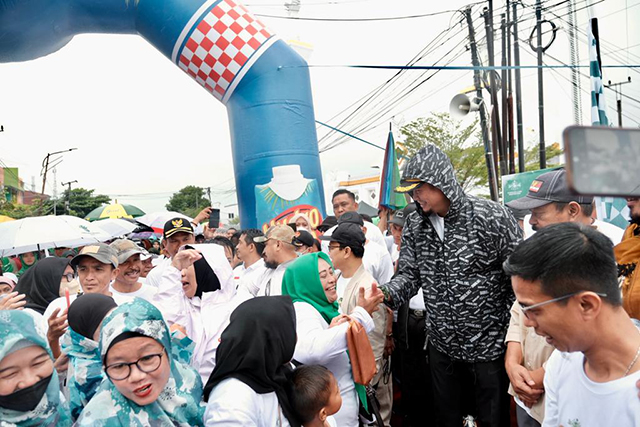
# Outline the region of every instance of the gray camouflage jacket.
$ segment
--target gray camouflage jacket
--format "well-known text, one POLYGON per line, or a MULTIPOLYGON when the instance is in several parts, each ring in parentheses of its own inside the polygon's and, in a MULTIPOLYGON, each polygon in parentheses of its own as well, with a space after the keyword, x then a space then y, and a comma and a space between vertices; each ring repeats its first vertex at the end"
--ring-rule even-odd
POLYGON ((504 340, 510 317, 510 310, 514 297, 509 278, 502 272, 502 265, 522 238, 522 232, 510 212, 503 206, 492 201, 465 194, 456 179, 453 168, 447 156, 434 146, 430 145, 419 151, 406 167, 402 178, 417 178, 440 189, 451 202, 449 211, 444 218, 444 241, 441 241, 430 221, 420 207, 405 219, 397 275, 385 286, 391 298, 390 307, 395 308, 407 301, 422 287, 427 311, 427 333, 430 344, 454 360, 473 362, 491 361, 502 357, 505 351, 504 340))

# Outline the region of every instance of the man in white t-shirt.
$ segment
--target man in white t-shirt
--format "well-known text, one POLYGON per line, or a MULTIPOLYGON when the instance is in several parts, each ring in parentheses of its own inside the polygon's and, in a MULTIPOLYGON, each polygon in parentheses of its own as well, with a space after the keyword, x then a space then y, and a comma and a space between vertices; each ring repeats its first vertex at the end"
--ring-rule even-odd
MULTIPOLYGON (((115 250, 105 243, 97 243, 84 247, 70 262, 70 266, 76 270, 83 293, 100 293, 108 296, 112 296, 109 288, 111 283, 119 273, 117 256, 115 250)), ((69 296, 69 301, 64 297, 57 298, 50 303, 43 315, 47 322, 47 337, 53 353, 57 357, 60 353, 59 339, 67 329, 67 316, 65 311, 70 303, 76 299, 77 293, 69 296)), ((116 300, 116 304, 123 301, 116 300)))
POLYGON ((245 291, 255 296, 259 289, 259 280, 266 270, 262 256, 265 245, 263 242, 256 242, 252 239, 265 235, 259 229, 248 229, 241 231, 236 249, 238 257, 243 263, 234 269, 234 279, 239 291, 245 291))
POLYGON ((545 417, 542 425, 546 427, 635 426, 640 425, 640 406, 636 384, 640 376, 640 331, 622 307, 622 298, 617 279, 617 267, 610 239, 588 226, 572 223, 560 223, 543 228, 530 238, 519 244, 504 265, 504 270, 511 278, 514 291, 524 316, 524 324, 532 328, 556 349, 547 362, 544 379, 545 403, 545 417))
MULTIPOLYGON (((334 214, 338 221, 343 214, 347 212, 357 212, 359 205, 355 199, 355 194, 346 189, 337 189, 332 196, 332 202, 334 214)), ((380 245, 381 247, 386 248, 386 243, 380 229, 372 223, 364 220, 364 225, 366 229, 365 234, 367 239, 380 245)), ((328 254, 328 243, 325 241, 322 242, 322 251, 328 254)), ((337 226, 333 226, 324 233, 325 236, 330 236, 337 226)))
POLYGON ((114 299, 125 301, 132 301, 135 297, 139 297, 151 302, 157 290, 157 288, 141 283, 139 279, 143 267, 140 258, 144 251, 131 240, 127 239, 118 239, 109 244, 116 252, 119 268, 118 274, 113 282, 110 286, 110 290, 113 295, 114 299))
POLYGON ((266 235, 262 236, 254 237, 254 242, 264 244, 263 258, 266 269, 257 282, 260 286, 256 296, 273 296, 282 295, 282 280, 287 267, 297 259, 295 239, 295 233, 292 227, 285 225, 273 225, 267 231, 266 235))

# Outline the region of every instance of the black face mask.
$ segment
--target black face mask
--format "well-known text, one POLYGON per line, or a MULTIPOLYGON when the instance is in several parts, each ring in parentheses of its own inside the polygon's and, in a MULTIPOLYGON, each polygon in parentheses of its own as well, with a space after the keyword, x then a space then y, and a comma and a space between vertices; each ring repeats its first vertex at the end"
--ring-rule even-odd
POLYGON ((11 394, 4 396, 0 396, 0 407, 21 412, 27 412, 33 410, 40 402, 47 389, 53 374, 28 387, 17 391, 11 394))

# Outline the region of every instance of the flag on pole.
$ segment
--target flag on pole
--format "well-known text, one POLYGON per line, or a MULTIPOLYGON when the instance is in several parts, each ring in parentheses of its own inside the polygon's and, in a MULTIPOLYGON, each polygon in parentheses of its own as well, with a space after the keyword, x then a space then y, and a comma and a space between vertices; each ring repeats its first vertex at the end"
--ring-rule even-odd
POLYGON ((394 138, 391 129, 389 133, 385 151, 385 155, 383 169, 381 177, 381 181, 379 207, 385 206, 390 209, 395 210, 403 209, 408 204, 404 194, 395 192, 395 188, 400 186, 400 173, 396 154, 394 138))
POLYGON ((603 82, 600 51, 598 23, 597 18, 592 18, 589 22, 588 34, 589 46, 590 71, 591 91, 591 121, 593 125, 609 126, 609 121, 606 114, 606 107, 603 82))

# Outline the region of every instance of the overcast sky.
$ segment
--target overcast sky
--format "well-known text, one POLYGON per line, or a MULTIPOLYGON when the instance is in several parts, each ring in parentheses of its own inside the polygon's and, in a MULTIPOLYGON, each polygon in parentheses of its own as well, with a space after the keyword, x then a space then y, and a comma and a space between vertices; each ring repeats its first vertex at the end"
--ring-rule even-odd
MULTIPOLYGON (((233 202, 234 183, 226 108, 139 36, 107 35, 79 35, 57 53, 32 61, 0 65, 0 122, 6 130, 0 134, 0 158, 7 166, 18 167, 28 189, 34 176, 37 192, 41 187, 40 165, 47 153, 74 147, 79 150, 64 155, 64 161, 56 169, 59 194, 62 182, 77 180, 77 185, 134 205, 148 212, 163 209, 170 195, 188 184, 213 188, 213 198, 225 205, 233 202)), ((313 46, 310 65, 404 65, 440 33, 452 26, 443 44, 420 61, 420 65, 432 65, 453 48, 440 64, 461 52, 461 56, 450 65, 470 65, 470 54, 463 51, 468 28, 458 24, 462 15, 452 12, 428 17, 401 20, 357 22, 309 21, 260 17, 263 22, 283 39, 298 39, 313 46)), ((326 67, 310 68, 316 119, 335 125, 340 121, 332 118, 391 77, 397 71, 326 67)), ((437 74, 372 123, 376 127, 357 136, 380 146, 385 144, 390 120, 397 127, 436 111, 447 111, 450 98, 473 83, 471 72, 444 71, 437 74)), ((640 63, 640 33, 634 29, 640 20, 640 0, 607 0, 594 6, 600 22, 604 64, 640 63)), ((298 17, 349 18, 395 17, 463 8, 468 2, 453 0, 445 3, 410 0, 303 0, 298 17)), ((544 72, 546 139, 548 143, 560 141, 563 128, 574 123, 568 70, 544 72)), ((356 140, 351 140, 321 155, 323 174, 330 177, 343 170, 357 175, 382 162, 383 152, 356 140)), ((523 70, 524 124, 529 140, 535 141, 538 124, 536 70, 523 70)), ((567 23, 548 12, 543 16, 559 25, 557 40, 546 53, 568 63, 567 23)), ((619 81, 631 76, 633 83, 623 86, 623 93, 640 100, 639 70, 604 69, 605 80, 619 81)), ((282 0, 250 0, 246 4, 253 13, 287 16, 282 0)), ((369 118, 383 102, 400 93, 423 71, 407 71, 404 82, 374 105, 362 111, 356 118, 369 118)), ((640 103, 624 99, 625 125, 636 127, 640 124, 640 103)), ((533 9, 526 7, 520 16, 520 38, 528 38, 533 21, 533 9)), ((583 121, 589 122, 589 80, 582 78, 583 121)), ((535 64, 535 58, 527 45, 521 45, 522 64, 535 64)), ((588 65, 586 36, 580 35, 580 63, 588 65)), ((473 10, 479 40, 485 35, 477 5, 473 10)), ((615 95, 606 91, 610 119, 615 120, 615 95)), ((578 11, 578 27, 585 32, 588 18, 587 10, 578 11)), ((566 4, 552 10, 566 20, 566 4)), ((45 192, 53 194, 53 174, 49 175, 45 192)), ((496 1, 496 21, 503 5, 496 1)), ((326 129, 318 128, 319 137, 326 135, 326 129)), ((578 10, 588 3, 577 0, 578 10)), ((486 58, 486 49, 481 43, 481 55, 486 58)), ((561 1, 550 0, 543 3, 551 5, 561 1)), ((500 61, 498 40, 496 61, 500 61)))

